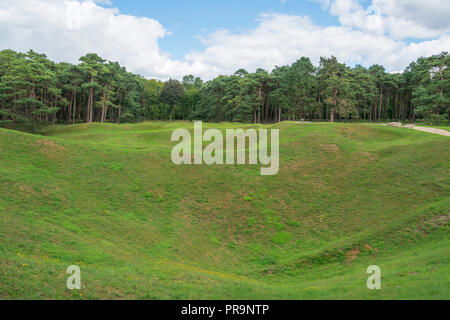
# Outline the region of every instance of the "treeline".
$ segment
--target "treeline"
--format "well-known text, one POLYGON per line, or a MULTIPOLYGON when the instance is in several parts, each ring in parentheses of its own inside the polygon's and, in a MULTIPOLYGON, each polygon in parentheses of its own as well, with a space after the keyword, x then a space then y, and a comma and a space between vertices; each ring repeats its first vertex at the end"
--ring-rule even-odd
POLYGON ((111 122, 115 123, 136 122, 147 120, 191 120, 269 123, 287 120, 320 120, 333 121, 344 120, 361 121, 413 121, 417 119, 427 119, 437 123, 450 119, 450 55, 446 52, 426 58, 420 58, 400 74, 389 74, 381 65, 374 65, 368 68, 358 65, 352 68, 340 62, 334 57, 320 59, 320 64, 317 68, 304 56, 290 66, 277 67, 271 72, 261 69, 252 74, 242 69, 229 76, 220 76, 206 83, 191 75, 183 77, 182 82, 171 80, 165 82, 150 80, 128 72, 116 62, 107 61, 94 54, 88 54, 80 58, 79 65, 51 62, 45 55, 30 51, 26 53, 5 50, 0 52, 0 126, 11 127, 34 127, 49 123, 111 122))

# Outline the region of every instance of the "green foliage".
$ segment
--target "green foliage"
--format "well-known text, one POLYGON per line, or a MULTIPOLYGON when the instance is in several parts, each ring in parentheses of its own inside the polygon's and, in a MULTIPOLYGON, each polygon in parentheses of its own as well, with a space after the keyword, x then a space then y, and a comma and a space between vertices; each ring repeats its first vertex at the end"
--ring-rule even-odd
POLYGON ((431 118, 437 127, 441 122, 445 121, 445 115, 450 115, 450 72, 449 67, 450 61, 450 57, 446 52, 439 55, 435 55, 427 58, 421 58, 416 62, 411 64, 407 71, 410 75, 411 81, 411 85, 413 85, 412 95, 413 97, 412 102, 416 107, 415 114, 423 118, 431 118))
POLYGON ((134 123, 138 122, 138 121, 135 116, 131 113, 123 113, 120 117, 120 122, 123 123, 134 123))
POLYGON ((173 113, 174 109, 174 106, 177 105, 183 101, 184 95, 184 91, 183 87, 179 81, 172 79, 171 79, 165 83, 160 95, 160 101, 170 106, 170 121, 172 118, 173 113))
POLYGON ((34 52, 20 53, 10 50, 2 50, 0 54, 0 125, 11 128, 38 127, 51 123, 73 124, 83 122, 133 123, 148 120, 201 120, 218 122, 275 123, 282 121, 312 120, 347 121, 414 121, 418 119, 431 119, 436 126, 450 119, 450 97, 449 54, 445 52, 413 62, 402 74, 388 74, 381 65, 374 65, 367 69, 359 65, 351 68, 340 62, 334 57, 322 57, 319 67, 314 67, 309 58, 303 57, 290 65, 277 67, 270 72, 259 68, 254 74, 241 69, 228 76, 220 76, 205 83, 199 78, 192 75, 185 76, 181 82, 172 79, 166 82, 142 77, 128 72, 116 62, 106 61, 93 52, 80 58, 80 64, 55 63, 47 59, 45 55, 34 52))

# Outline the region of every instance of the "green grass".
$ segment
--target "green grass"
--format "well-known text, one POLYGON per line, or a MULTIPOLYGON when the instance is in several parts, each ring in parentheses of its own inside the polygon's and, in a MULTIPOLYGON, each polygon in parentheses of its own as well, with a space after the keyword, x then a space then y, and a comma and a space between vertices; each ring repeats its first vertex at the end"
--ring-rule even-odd
MULTIPOLYGON (((260 176, 258 166, 174 166, 170 159, 172 130, 182 127, 192 129, 193 123, 173 122, 155 122, 132 125, 90 124, 50 127, 37 136, 0 128, 0 299, 348 299, 448 299, 450 295, 449 264, 450 146, 448 137, 375 125, 282 123, 268 128, 280 128, 280 170, 277 176, 260 176), (66 268, 73 264, 81 266, 82 291, 66 290, 66 268), (380 266, 382 274, 382 289, 373 291, 366 289, 367 267, 374 264, 380 266)), ((204 124, 204 128, 249 128, 253 125, 228 124, 204 124)))

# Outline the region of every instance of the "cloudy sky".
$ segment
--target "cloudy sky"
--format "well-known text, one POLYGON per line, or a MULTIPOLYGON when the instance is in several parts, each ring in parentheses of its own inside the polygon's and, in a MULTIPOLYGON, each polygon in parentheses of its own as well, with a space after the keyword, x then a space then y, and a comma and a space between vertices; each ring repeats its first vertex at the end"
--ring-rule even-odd
POLYGON ((160 79, 179 78, 190 73, 208 80, 220 74, 230 74, 241 68, 254 72, 259 66, 271 71, 274 66, 289 64, 302 56, 309 56, 316 65, 321 56, 335 55, 341 60, 351 65, 360 64, 367 66, 375 63, 384 65, 389 72, 400 72, 413 60, 421 56, 427 56, 450 50, 450 0, 226 0, 4 0, 0 0, 0 49, 23 51, 30 49, 47 54, 52 60, 76 63, 79 57, 89 52, 95 52, 106 59, 119 62, 129 70, 147 77, 160 79))

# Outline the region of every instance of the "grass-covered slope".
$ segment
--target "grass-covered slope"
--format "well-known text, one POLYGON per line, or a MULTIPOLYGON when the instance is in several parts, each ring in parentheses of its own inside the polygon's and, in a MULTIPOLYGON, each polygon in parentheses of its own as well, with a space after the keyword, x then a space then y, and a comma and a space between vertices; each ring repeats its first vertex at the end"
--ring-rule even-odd
MULTIPOLYGON (((204 299, 385 299, 450 298, 449 272, 450 138, 415 131, 374 125, 318 124, 302 125, 287 122, 269 128, 280 128, 280 170, 277 176, 260 176, 259 166, 175 166, 170 159, 172 130, 182 127, 192 129, 193 124, 177 122, 128 125, 103 125, 97 124, 50 128, 40 136, 0 129, 0 298, 55 299, 73 298, 204 299), (66 268, 73 264, 81 266, 83 290, 70 292, 66 287, 66 268), (382 273, 382 290, 369 291, 366 287, 367 267, 374 264, 380 266, 382 273)), ((203 124, 205 128, 241 128, 250 126, 234 124, 203 124)))

